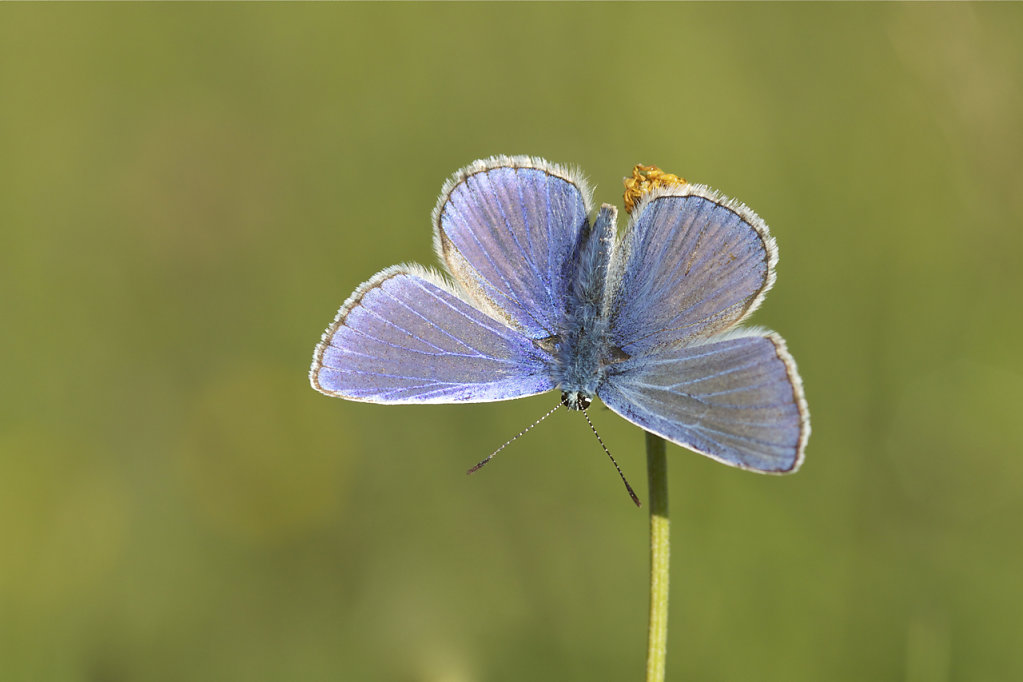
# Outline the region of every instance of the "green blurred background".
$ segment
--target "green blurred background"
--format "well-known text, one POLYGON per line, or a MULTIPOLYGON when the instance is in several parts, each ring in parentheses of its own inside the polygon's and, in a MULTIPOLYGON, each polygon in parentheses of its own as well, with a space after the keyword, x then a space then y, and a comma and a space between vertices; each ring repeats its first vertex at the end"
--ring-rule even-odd
MULTIPOLYGON (((313 345, 351 289, 385 266, 404 261, 434 264, 429 216, 444 178, 474 159, 494 154, 533 154, 584 168, 602 201, 621 202, 621 179, 636 162, 653 163, 746 201, 771 224, 782 252, 778 283, 754 321, 782 332, 800 365, 814 422, 805 466, 798 475, 780 479, 739 472, 673 446, 668 450, 674 540, 669 680, 1023 680, 1023 420, 1020 295, 1023 290, 1023 5, 307 5, 6 5, 0 9, 0 585, 0 680, 384 680, 434 682, 641 679, 645 652, 647 526, 582 420, 562 412, 469 479, 463 471, 554 404, 554 394, 486 406, 384 407, 331 400, 310 390, 306 376, 313 345)), ((600 408, 596 425, 643 498, 646 480, 641 432, 600 408)))

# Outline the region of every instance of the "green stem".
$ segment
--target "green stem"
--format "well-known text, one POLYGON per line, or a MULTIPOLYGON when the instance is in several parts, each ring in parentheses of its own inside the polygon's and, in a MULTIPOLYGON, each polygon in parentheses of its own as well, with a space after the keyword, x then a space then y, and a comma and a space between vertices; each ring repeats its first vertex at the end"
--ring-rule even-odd
POLYGON ((670 544, 667 483, 667 467, 664 439, 647 432, 646 441, 649 489, 650 521, 650 555, 651 561, 650 584, 650 598, 646 682, 664 682, 666 667, 669 583, 669 564, 670 544))

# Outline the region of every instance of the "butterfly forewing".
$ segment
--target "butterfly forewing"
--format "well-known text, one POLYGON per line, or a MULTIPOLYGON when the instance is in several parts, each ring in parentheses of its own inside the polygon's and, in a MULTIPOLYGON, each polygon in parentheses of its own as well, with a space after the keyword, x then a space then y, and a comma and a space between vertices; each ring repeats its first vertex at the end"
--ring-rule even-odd
POLYGON ((441 280, 397 266, 382 272, 360 287, 340 310, 336 319, 324 334, 314 356, 310 377, 313 387, 326 394, 354 400, 381 403, 437 403, 498 401, 541 393, 554 388, 548 368, 549 357, 521 333, 484 314, 455 295, 441 280))
POLYGON ((601 400, 615 412, 644 429, 730 465, 767 473, 786 473, 798 468, 809 431, 809 423, 801 384, 793 361, 780 337, 751 330, 743 330, 694 345, 663 349, 641 358, 632 358, 618 366, 597 392, 601 400))

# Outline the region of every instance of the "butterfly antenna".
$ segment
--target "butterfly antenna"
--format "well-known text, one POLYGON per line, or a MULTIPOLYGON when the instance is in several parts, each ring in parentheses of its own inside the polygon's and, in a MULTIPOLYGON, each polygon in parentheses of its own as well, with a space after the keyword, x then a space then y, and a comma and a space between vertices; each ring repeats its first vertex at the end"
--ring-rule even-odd
POLYGON ((604 451, 608 456, 616 469, 628 492, 632 500, 637 507, 641 507, 641 503, 639 499, 628 482, 622 470, 602 440, 591 421, 586 410, 582 410, 586 420, 593 433, 604 451))
POLYGON ((471 474, 479 470, 493 458, 497 454, 515 440, 527 433, 552 414, 558 409, 564 405, 564 402, 562 401, 534 422, 525 428, 502 445, 481 461, 467 471, 467 475, 471 474))

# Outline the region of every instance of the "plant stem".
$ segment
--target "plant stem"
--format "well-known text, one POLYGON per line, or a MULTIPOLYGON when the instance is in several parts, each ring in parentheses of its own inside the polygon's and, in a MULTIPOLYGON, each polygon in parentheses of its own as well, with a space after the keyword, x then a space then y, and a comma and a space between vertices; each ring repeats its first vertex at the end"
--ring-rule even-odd
POLYGON ((649 487, 650 523, 650 596, 646 674, 646 682, 661 682, 665 680, 667 645, 670 540, 669 529, 667 478, 667 465, 665 451, 665 440, 646 431, 646 443, 649 487))

